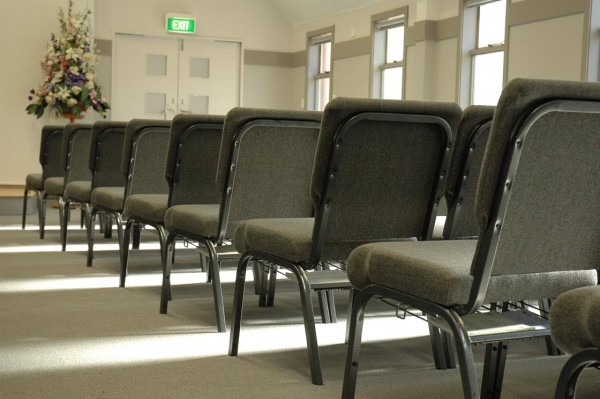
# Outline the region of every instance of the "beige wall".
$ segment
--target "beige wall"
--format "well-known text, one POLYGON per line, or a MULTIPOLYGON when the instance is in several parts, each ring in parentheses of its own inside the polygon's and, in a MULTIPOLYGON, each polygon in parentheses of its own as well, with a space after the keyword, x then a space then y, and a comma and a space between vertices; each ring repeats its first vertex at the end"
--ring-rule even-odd
MULTIPOLYGON (((0 24, 0 53, 3 54, 0 73, 0 86, 2 90, 0 109, 0 118, 2 125, 0 132, 0 185, 23 185, 27 173, 42 172, 38 161, 41 129, 44 124, 65 124, 64 120, 45 115, 39 120, 26 113, 25 109, 29 102, 27 98, 29 90, 38 86, 44 77, 39 62, 46 50, 48 40, 51 32, 58 32, 57 9, 68 5, 66 0, 21 0, 17 1, 0 1, 0 16, 3 20, 0 24), (24 28, 23 21, 19 16, 27 16, 27 22, 24 28)), ((81 10, 88 6, 93 9, 93 0, 75 0, 75 10, 81 10)))
MULTIPOLYGON (((140 32, 157 35, 163 35, 164 12, 192 13, 198 17, 199 35, 216 38, 232 38, 241 40, 246 51, 260 51, 294 55, 294 63, 277 65, 256 63, 245 64, 243 106, 301 109, 304 103, 306 71, 301 53, 305 50, 307 32, 335 25, 335 43, 340 44, 366 43, 371 33, 371 16, 405 6, 409 7, 409 28, 422 27, 424 22, 447 21, 458 17, 460 0, 393 0, 324 18, 293 25, 267 0, 74 0, 78 9, 86 5, 95 10, 95 34, 109 46, 115 32, 140 32)), ((0 51, 5 55, 0 66, 0 83, 3 88, 0 106, 3 128, 0 132, 0 185, 23 184, 26 174, 40 170, 38 162, 40 128, 46 123, 65 123, 47 116, 39 120, 25 113, 28 91, 43 79, 39 61, 44 52, 50 33, 58 31, 56 15, 57 6, 66 6, 68 0, 20 0, 16 1, 0 1, 0 14, 3 18, 0 28, 0 51), (28 29, 22 29, 20 19, 5 16, 28 15, 28 29)), ((510 15, 515 24, 509 30, 507 77, 541 77, 559 79, 583 79, 586 63, 586 15, 584 10, 587 0, 574 0, 568 4, 560 0, 512 0, 511 6, 523 15, 510 15)), ((454 37, 421 38, 408 46, 406 62, 406 99, 456 101, 458 39, 454 37)), ((362 47, 358 53, 334 60, 333 93, 337 96, 369 97, 370 59, 369 49, 362 47)), ((98 71, 98 78, 104 86, 106 94, 110 94, 111 58, 106 53, 98 71)))
POLYGON ((518 25, 511 28, 509 34, 508 68, 507 72, 508 80, 518 77, 575 80, 581 80, 582 61, 583 13, 568 16, 518 25))
POLYGON ((334 62, 334 74, 332 95, 336 97, 352 97, 369 98, 369 78, 368 73, 363 73, 369 70, 370 56, 364 55, 355 57, 341 59, 334 62))

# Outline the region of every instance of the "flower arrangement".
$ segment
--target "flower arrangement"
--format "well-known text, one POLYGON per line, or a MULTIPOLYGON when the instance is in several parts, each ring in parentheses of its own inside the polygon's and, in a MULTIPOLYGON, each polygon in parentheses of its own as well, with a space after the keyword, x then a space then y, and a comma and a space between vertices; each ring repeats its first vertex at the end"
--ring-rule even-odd
POLYGON ((90 9, 80 13, 73 12, 73 1, 69 0, 67 12, 60 8, 58 14, 61 34, 57 37, 53 32, 48 43, 47 51, 41 61, 41 66, 45 73, 45 78, 36 91, 32 89, 28 98, 32 103, 27 106, 26 111, 30 114, 35 114, 38 119, 42 116, 46 108, 53 110, 58 115, 67 117, 72 121, 77 118, 82 118, 84 113, 93 110, 106 117, 105 113, 110 107, 106 100, 102 95, 101 88, 95 83, 95 70, 98 60, 97 52, 91 38, 90 18, 91 14, 90 9))

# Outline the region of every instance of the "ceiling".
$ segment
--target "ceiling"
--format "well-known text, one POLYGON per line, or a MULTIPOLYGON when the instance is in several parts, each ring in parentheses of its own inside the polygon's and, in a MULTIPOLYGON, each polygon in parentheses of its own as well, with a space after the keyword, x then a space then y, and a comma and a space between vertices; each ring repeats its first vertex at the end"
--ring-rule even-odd
POLYGON ((270 0, 275 6, 279 8, 292 24, 302 22, 308 21, 333 15, 346 11, 361 8, 366 6, 384 2, 389 0, 270 0))

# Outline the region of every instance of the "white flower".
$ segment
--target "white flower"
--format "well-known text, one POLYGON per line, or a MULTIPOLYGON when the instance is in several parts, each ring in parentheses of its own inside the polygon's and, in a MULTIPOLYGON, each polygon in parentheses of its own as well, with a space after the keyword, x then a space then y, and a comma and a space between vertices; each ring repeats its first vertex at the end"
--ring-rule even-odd
POLYGON ((87 82, 85 86, 89 89, 92 90, 93 90, 95 86, 94 82, 90 80, 90 81, 87 82))
POLYGON ((45 100, 49 105, 53 105, 55 103, 55 99, 53 95, 52 94, 48 94, 45 98, 45 100))
POLYGON ((93 73, 89 72, 85 74, 85 78, 90 81, 93 81, 95 76, 94 75, 93 73))
POLYGON ((67 101, 67 105, 72 107, 73 106, 74 106, 78 104, 78 101, 75 99, 71 98, 67 101))
POLYGON ((80 74, 79 73, 79 67, 75 66, 71 66, 70 69, 71 73, 75 74, 76 75, 80 74))
POLYGON ((78 86, 73 86, 71 89, 72 93, 76 95, 78 95, 82 90, 82 88, 78 86))

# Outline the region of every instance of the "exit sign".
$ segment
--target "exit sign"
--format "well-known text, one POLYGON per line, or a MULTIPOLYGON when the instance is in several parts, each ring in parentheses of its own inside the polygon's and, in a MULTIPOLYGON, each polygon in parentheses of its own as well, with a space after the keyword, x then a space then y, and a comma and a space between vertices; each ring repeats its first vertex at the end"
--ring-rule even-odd
POLYGON ((166 31, 176 33, 188 33, 193 34, 196 30, 196 19, 186 16, 179 16, 166 14, 166 31))

